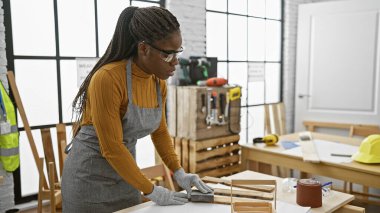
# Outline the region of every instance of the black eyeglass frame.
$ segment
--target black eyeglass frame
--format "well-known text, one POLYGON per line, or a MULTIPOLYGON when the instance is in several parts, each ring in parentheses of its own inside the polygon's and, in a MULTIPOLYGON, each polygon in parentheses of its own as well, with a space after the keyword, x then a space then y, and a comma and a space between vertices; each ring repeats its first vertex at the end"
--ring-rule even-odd
POLYGON ((145 41, 142 42, 145 43, 152 47, 154 49, 164 53, 168 55, 175 53, 175 54, 180 53, 182 53, 184 51, 184 47, 181 46, 179 50, 169 50, 171 51, 161 49, 150 43, 145 41))

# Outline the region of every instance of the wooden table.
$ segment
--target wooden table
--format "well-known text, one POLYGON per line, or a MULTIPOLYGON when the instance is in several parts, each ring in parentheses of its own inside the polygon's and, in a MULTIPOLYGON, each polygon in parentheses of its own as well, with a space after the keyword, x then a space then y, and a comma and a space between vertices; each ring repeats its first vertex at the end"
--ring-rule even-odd
MULTIPOLYGON (((357 208, 346 204, 350 202, 354 199, 353 195, 348 194, 335 191, 332 191, 329 197, 323 198, 323 206, 319 208, 313 208, 311 213, 328 212, 332 212, 336 210, 340 212, 348 212, 347 209, 350 209, 350 212, 362 212, 363 208, 357 208)), ((195 209, 189 209, 189 206, 199 205, 204 208, 204 212, 213 213, 221 213, 216 211, 216 208, 212 207, 221 204, 188 203, 190 204, 175 206, 167 206, 165 207, 159 206, 150 201, 139 205, 122 210, 121 210, 116 213, 123 213, 132 212, 146 208, 152 208, 152 212, 161 212, 183 212, 181 213, 190 212, 194 212, 195 209)), ((276 180, 278 188, 277 192, 278 200, 281 201, 293 204, 296 204, 296 192, 282 192, 282 178, 277 177, 255 172, 251 171, 245 171, 228 177, 228 179, 269 179, 276 180)), ((200 207, 196 206, 198 208, 200 207)))
MULTIPOLYGON (((360 184, 376 188, 380 188, 380 164, 362 164, 354 161, 347 163, 337 163, 320 161, 320 163, 312 163, 303 161, 302 157, 291 155, 292 154, 283 153, 284 149, 281 145, 275 146, 266 146, 263 144, 252 145, 251 143, 246 145, 241 145, 242 151, 242 155, 241 159, 242 165, 242 171, 248 168, 249 161, 254 161, 294 169, 300 170, 300 171, 312 174, 325 176, 337 179, 360 184)), ((311 133, 314 139, 318 139, 343 143, 353 145, 359 145, 361 141, 360 139, 345 137, 316 133, 311 133)), ((298 134, 292 134, 288 135, 280 136, 280 140, 293 141, 298 141, 298 134)))

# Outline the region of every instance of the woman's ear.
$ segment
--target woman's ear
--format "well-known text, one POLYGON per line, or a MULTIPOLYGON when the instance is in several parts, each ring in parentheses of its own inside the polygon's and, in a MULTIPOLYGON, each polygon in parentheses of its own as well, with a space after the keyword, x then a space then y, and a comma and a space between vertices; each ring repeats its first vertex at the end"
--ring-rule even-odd
POLYGON ((147 56, 149 48, 148 47, 144 42, 139 42, 138 45, 137 50, 138 48, 138 55, 141 56, 147 56))

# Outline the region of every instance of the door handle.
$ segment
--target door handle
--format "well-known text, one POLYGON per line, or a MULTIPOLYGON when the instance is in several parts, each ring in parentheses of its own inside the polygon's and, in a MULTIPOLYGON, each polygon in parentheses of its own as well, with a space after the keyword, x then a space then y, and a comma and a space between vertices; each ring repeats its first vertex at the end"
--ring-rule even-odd
POLYGON ((310 95, 306 94, 300 94, 299 93, 298 98, 302 98, 301 99, 305 97, 312 97, 310 95))

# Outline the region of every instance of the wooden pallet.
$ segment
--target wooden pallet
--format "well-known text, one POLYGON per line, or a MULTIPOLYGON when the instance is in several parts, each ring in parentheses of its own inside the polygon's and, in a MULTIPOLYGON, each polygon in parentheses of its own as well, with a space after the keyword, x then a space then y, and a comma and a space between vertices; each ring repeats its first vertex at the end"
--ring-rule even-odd
POLYGON ((181 160, 181 164, 186 172, 197 173, 200 177, 207 176, 219 177, 236 173, 240 171, 239 165, 240 157, 240 147, 238 143, 240 138, 239 135, 232 135, 228 136, 198 141, 177 137, 174 139, 175 149, 181 160))

